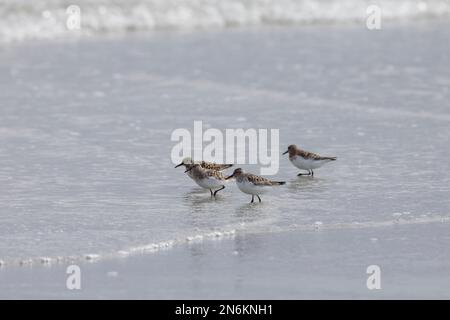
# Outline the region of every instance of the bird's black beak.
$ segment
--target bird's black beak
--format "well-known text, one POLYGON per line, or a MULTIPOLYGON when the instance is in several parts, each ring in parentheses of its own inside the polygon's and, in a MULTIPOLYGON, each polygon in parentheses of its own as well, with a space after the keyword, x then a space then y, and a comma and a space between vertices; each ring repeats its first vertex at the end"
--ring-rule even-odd
POLYGON ((191 167, 189 168, 184 172, 186 173, 192 170, 193 167, 191 167))
POLYGON ((290 150, 288 150, 284 152, 283 155, 287 154, 289 151, 290 150))
POLYGON ((231 175, 225 178, 225 180, 228 180, 234 177, 234 174, 231 175))
POLYGON ((182 163, 181 163, 177 165, 173 168, 178 168, 180 166, 184 164, 182 163))

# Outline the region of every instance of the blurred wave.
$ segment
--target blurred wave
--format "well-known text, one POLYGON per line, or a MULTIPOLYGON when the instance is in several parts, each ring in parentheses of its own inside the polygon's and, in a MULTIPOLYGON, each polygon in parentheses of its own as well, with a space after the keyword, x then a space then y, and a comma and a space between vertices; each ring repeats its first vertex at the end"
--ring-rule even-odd
POLYGON ((200 29, 283 24, 287 25, 333 23, 358 21, 362 23, 367 17, 366 11, 369 5, 376 4, 382 8, 382 19, 411 19, 417 17, 438 17, 450 14, 450 0, 399 0, 395 1, 381 0, 376 1, 370 0, 76 0, 0 0, 0 42, 12 42, 33 39, 48 39, 106 34, 125 33, 137 31, 168 29, 200 29), (81 10, 81 28, 73 31, 66 25, 71 13, 66 10, 70 5, 77 5, 81 10))

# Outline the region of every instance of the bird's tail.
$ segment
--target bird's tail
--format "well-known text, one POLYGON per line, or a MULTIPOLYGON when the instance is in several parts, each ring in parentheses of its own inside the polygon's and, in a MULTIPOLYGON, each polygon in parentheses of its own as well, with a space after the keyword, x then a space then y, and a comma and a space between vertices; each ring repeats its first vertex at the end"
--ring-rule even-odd
POLYGON ((225 169, 229 168, 233 166, 233 164, 223 164, 223 168, 225 169))
POLYGON ((272 185, 283 185, 287 183, 283 181, 272 181, 272 185))
POLYGON ((337 157, 324 157, 325 161, 326 160, 334 161, 337 160, 337 157))

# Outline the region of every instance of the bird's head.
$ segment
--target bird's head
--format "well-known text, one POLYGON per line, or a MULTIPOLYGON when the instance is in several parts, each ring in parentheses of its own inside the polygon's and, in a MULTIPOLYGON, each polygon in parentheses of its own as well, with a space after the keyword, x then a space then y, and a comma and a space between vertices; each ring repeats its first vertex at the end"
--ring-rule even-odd
POLYGON ((176 165, 175 168, 177 168, 183 165, 186 167, 188 164, 192 164, 194 163, 192 159, 193 158, 187 157, 185 157, 180 164, 176 165))
POLYGON ((288 146, 288 150, 283 153, 283 155, 288 153, 290 154, 294 154, 297 149, 298 149, 296 145, 293 144, 288 146))
POLYGON ((236 168, 238 169, 235 169, 233 173, 225 179, 227 180, 230 179, 234 177, 239 177, 242 173, 243 175, 243 170, 240 168, 236 168))

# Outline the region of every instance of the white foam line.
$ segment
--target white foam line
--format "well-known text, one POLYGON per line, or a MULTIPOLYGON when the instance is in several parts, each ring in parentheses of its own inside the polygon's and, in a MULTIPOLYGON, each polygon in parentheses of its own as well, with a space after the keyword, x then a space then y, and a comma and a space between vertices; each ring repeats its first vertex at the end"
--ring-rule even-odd
POLYGON ((177 245, 201 242, 205 240, 219 240, 227 238, 232 238, 236 233, 236 229, 229 229, 231 230, 213 231, 203 234, 197 234, 173 240, 163 241, 156 243, 152 243, 140 246, 129 248, 125 250, 119 250, 115 252, 103 254, 95 254, 93 253, 76 256, 60 257, 42 257, 8 261, 0 260, 0 267, 43 265, 49 266, 55 264, 77 263, 88 262, 92 263, 102 261, 109 259, 125 258, 129 256, 143 254, 155 253, 172 248, 173 246, 177 245))
POLYGON ((113 252, 109 252, 101 254, 90 253, 76 256, 70 256, 64 257, 60 256, 54 257, 45 257, 31 258, 19 260, 7 261, 0 260, 0 267, 7 266, 20 266, 43 265, 50 266, 56 264, 61 265, 61 264, 86 262, 93 263, 110 259, 125 258, 129 256, 161 252, 163 250, 171 249, 176 245, 199 243, 205 240, 220 240, 233 238, 238 231, 246 230, 249 227, 260 226, 263 224, 273 225, 275 219, 269 218, 255 223, 240 223, 236 225, 231 225, 221 230, 214 230, 187 236, 182 238, 175 239, 153 243, 143 245, 120 250, 113 252))
MULTIPOLYGON (((69 30, 66 25, 68 12, 65 10, 70 2, 63 0, 48 1, 44 0, 27 1, 3 0, 7 4, 0 6, 0 43, 23 41, 29 39, 56 39, 117 33, 122 34, 136 31, 217 29, 269 25, 311 25, 315 24, 360 23, 365 17, 365 11, 371 0, 357 0, 349 1, 330 0, 326 1, 314 0, 303 1, 287 0, 182 0, 173 1, 151 0, 107 1, 85 0, 73 1, 73 5, 80 6, 82 26, 79 30, 69 30)), ((400 5, 396 1, 378 0, 377 2, 383 9, 383 21, 420 18, 448 17, 450 10, 446 0, 427 1, 424 6, 420 0, 403 0, 400 5)))
POLYGON ((400 217, 392 220, 375 221, 334 223, 327 224, 323 222, 319 221, 310 224, 286 226, 276 226, 270 225, 263 229, 259 224, 254 228, 247 228, 248 225, 244 224, 240 228, 236 228, 223 231, 213 231, 202 234, 196 234, 175 240, 171 240, 134 247, 127 249, 105 254, 87 254, 79 256, 57 257, 42 257, 8 262, 0 259, 0 267, 10 266, 16 266, 47 265, 73 263, 90 262, 92 263, 107 260, 130 257, 128 256, 156 253, 165 250, 173 248, 174 246, 195 244, 208 240, 214 240, 233 239, 238 233, 247 234, 265 234, 280 233, 294 231, 310 231, 343 230, 390 227, 400 225, 404 226, 408 225, 412 225, 436 223, 446 223, 450 222, 450 216, 437 216, 435 217, 420 217, 404 219, 400 217))

